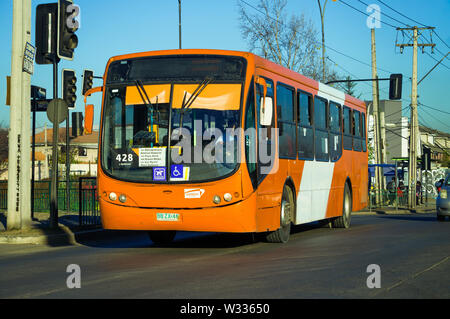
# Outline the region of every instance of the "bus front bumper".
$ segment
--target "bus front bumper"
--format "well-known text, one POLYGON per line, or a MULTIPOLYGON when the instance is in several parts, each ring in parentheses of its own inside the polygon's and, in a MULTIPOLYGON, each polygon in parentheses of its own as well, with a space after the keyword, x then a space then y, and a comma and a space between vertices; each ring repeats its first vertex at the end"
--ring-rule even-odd
POLYGON ((255 193, 247 199, 230 205, 206 208, 186 209, 150 208, 146 208, 116 205, 106 201, 100 197, 100 209, 103 228, 107 229, 124 230, 165 230, 188 231, 223 232, 257 232, 256 203, 255 193))

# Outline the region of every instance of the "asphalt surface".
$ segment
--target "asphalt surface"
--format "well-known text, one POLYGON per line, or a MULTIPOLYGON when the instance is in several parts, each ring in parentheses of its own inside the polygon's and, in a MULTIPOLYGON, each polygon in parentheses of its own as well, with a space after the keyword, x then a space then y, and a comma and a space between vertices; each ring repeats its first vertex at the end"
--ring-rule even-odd
POLYGON ((225 298, 276 299, 295 298, 450 298, 450 222, 437 222, 435 214, 354 214, 351 229, 332 229, 316 224, 295 227, 288 244, 269 244, 250 234, 241 235, 192 233, 179 233, 174 243, 167 247, 155 247, 144 232, 118 232, 113 236, 101 239, 89 238, 79 241, 74 245, 16 245, 0 244, 0 298, 155 298, 162 299, 183 298, 225 298), (67 281, 71 274, 66 268, 73 263, 79 266, 81 288, 68 289, 67 281), (379 265, 381 288, 368 288, 368 265, 379 265))

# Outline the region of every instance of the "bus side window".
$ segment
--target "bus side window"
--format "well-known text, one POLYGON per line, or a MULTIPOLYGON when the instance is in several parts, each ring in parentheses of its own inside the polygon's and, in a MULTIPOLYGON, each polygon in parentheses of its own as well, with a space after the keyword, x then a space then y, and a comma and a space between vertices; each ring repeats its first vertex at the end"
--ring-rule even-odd
POLYGON ((366 136, 366 118, 365 113, 361 113, 362 118, 361 121, 361 130, 362 144, 362 148, 363 152, 365 152, 367 151, 366 136))
POLYGON ((360 112, 355 110, 353 110, 353 147, 354 151, 356 151, 360 152, 362 149, 361 141, 360 126, 360 112))
POLYGON ((288 87, 281 84, 277 84, 277 120, 279 131, 279 157, 282 158, 296 159, 296 127, 294 113, 294 93, 295 93, 294 89, 288 87))
POLYGON ((330 102, 329 107, 329 112, 330 134, 330 146, 329 144, 330 152, 330 157, 332 162, 337 161, 341 157, 342 153, 342 145, 341 112, 341 107, 338 103, 330 102))
POLYGON ((351 128, 352 128, 350 107, 344 106, 343 109, 343 133, 344 135, 343 140, 344 138, 343 145, 345 150, 352 150, 353 148, 352 133, 351 128))
POLYGON ((316 96, 314 100, 314 115, 315 137, 315 157, 317 161, 322 161, 329 162, 329 141, 328 118, 328 112, 327 107, 328 101, 324 99, 320 98, 316 96))
POLYGON ((297 120, 298 126, 298 155, 299 159, 310 160, 314 160, 314 147, 313 120, 313 102, 312 95, 306 92, 298 91, 297 96, 298 104, 298 116, 297 120))
MULTIPOLYGON (((274 163, 272 156, 275 154, 272 154, 272 148, 275 147, 275 137, 272 133, 272 129, 275 128, 275 116, 273 113, 272 118, 272 122, 270 126, 261 126, 258 118, 257 124, 258 148, 257 160, 258 164, 258 183, 260 183, 271 169, 271 167, 274 163)), ((263 95, 263 88, 260 84, 256 84, 256 115, 259 116, 261 109, 261 103, 263 95)), ((266 101, 268 97, 274 104, 274 83, 270 78, 264 77, 266 84, 267 89, 266 94, 266 101)))
POLYGON ((254 83, 252 80, 250 86, 245 114, 244 139, 245 137, 245 154, 248 172, 253 186, 255 190, 257 186, 257 172, 256 145, 256 131, 255 108, 254 83))

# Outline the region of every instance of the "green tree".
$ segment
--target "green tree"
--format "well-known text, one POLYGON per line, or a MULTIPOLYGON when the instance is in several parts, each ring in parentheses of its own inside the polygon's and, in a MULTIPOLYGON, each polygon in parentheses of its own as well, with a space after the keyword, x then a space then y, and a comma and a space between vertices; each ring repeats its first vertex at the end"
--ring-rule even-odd
MULTIPOLYGON (((347 94, 355 97, 360 98, 361 94, 360 93, 357 97, 355 89, 357 85, 357 83, 353 82, 346 82, 342 84, 342 90, 347 94)), ((352 77, 348 76, 345 79, 348 81, 352 79, 350 78, 352 77)))

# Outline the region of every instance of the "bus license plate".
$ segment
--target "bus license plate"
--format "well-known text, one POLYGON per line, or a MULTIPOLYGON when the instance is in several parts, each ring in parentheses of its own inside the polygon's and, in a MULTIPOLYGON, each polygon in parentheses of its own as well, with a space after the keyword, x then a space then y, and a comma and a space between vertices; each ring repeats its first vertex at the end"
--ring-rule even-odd
POLYGON ((158 221, 179 221, 180 219, 180 215, 177 213, 157 213, 157 217, 156 215, 158 221))

